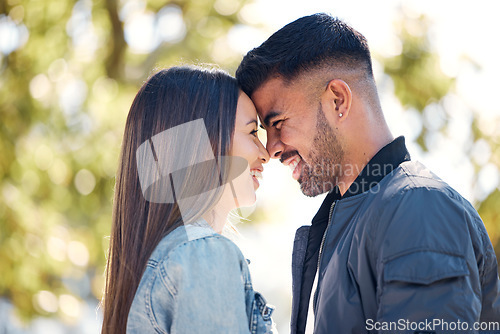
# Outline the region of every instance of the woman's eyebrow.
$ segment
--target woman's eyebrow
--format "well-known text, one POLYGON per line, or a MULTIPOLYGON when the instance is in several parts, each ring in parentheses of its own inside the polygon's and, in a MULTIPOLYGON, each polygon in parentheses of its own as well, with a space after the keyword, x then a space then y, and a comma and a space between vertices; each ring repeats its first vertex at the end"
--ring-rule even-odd
POLYGON ((255 125, 259 125, 258 124, 256 120, 251 120, 245 124, 248 125, 252 123, 255 123, 255 125))

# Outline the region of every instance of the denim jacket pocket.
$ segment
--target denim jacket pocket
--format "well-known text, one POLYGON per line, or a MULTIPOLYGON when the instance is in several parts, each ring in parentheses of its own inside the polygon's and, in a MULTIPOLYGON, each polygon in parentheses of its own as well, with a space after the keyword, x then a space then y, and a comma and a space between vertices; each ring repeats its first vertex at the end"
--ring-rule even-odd
POLYGON ((273 322, 271 317, 274 310, 273 306, 267 304, 267 303, 263 296, 259 293, 255 291, 255 297, 252 306, 251 316, 250 323, 250 329, 252 334, 259 334, 268 333, 273 334, 273 322))

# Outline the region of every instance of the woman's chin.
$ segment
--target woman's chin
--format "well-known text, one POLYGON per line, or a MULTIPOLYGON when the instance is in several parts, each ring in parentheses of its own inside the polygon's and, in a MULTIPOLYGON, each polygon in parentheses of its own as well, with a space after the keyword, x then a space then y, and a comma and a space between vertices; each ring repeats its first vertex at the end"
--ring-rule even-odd
POLYGON ((259 188, 260 184, 258 180, 255 176, 252 176, 253 186, 254 186, 254 190, 257 190, 259 188))

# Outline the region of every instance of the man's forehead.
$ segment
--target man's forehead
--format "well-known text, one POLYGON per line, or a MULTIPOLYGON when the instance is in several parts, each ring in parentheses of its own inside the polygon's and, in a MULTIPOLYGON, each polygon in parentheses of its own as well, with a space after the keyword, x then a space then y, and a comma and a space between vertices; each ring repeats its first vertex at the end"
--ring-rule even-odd
POLYGON ((252 96, 257 93, 260 94, 265 91, 271 90, 278 91, 276 90, 281 90, 287 87, 286 81, 280 76, 274 76, 266 80, 256 89, 252 95, 252 96))
POLYGON ((274 109, 276 109, 278 102, 282 99, 285 92, 286 86, 283 80, 279 77, 274 77, 267 80, 256 89, 251 96, 251 98, 255 105, 259 116, 261 119, 261 121, 265 118, 270 111, 278 111, 274 109))

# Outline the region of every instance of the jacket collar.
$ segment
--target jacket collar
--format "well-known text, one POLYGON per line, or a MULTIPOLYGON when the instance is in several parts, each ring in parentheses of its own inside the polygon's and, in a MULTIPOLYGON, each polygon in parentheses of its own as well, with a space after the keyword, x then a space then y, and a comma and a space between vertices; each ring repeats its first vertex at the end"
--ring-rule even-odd
POLYGON ((402 163, 406 161, 410 161, 410 155, 406 147, 404 137, 400 136, 382 148, 367 164, 351 185, 344 195, 341 195, 338 186, 337 186, 329 192, 312 221, 312 225, 319 223, 325 223, 328 219, 329 211, 333 201, 354 196, 369 190, 376 185, 388 174, 402 163))
POLYGON ((202 218, 190 223, 183 224, 172 231, 163 238, 156 247, 151 256, 149 262, 154 261, 158 262, 168 254, 171 250, 180 245, 190 241, 217 234, 213 229, 208 222, 207 222, 202 218))
POLYGON ((372 187, 376 185, 387 175, 400 165, 402 162, 410 160, 410 155, 405 145, 405 138, 402 135, 385 146, 371 159, 345 193, 342 197, 343 198, 354 196, 369 190, 372 187))

